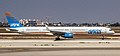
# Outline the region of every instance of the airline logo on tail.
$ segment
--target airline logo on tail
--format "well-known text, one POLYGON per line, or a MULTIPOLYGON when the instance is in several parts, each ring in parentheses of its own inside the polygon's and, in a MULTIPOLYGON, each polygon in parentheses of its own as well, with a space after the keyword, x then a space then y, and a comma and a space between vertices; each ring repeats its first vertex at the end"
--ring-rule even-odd
POLYGON ((13 23, 9 25, 14 27, 18 26, 16 27, 20 26, 19 22, 18 24, 16 23, 13 23))
POLYGON ((10 24, 10 28, 24 27, 23 26, 23 25, 19 23, 19 21, 18 20, 14 18, 10 12, 6 12, 5 14, 8 22, 10 24))

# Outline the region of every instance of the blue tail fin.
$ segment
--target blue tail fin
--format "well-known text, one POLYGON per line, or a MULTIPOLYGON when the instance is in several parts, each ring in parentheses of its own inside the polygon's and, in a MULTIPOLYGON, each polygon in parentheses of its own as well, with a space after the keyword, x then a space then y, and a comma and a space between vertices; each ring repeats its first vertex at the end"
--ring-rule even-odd
POLYGON ((19 23, 19 21, 13 17, 9 16, 6 16, 7 19, 9 24, 10 24, 10 28, 12 28, 23 27, 23 25, 19 23))
POLYGON ((10 24, 10 28, 12 28, 23 27, 23 25, 19 23, 19 21, 13 17, 11 16, 6 16, 8 23, 10 24))

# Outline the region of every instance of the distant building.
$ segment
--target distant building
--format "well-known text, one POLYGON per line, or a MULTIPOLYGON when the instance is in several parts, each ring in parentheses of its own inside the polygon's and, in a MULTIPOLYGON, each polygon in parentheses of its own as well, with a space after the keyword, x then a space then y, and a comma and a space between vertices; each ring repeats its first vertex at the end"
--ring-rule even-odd
POLYGON ((22 19, 18 21, 23 25, 25 25, 30 21, 28 19, 22 19))
POLYGON ((42 20, 38 20, 37 18, 36 22, 38 27, 39 26, 44 25, 44 21, 43 23, 42 20))
POLYGON ((29 19, 22 19, 18 21, 20 22, 20 23, 25 26, 38 26, 43 25, 45 24, 41 21, 37 19, 38 20, 34 19, 33 20, 29 19))
MULTIPOLYGON (((120 23, 118 22, 112 24, 110 23, 80 23, 82 24, 74 23, 60 23, 62 22, 54 23, 50 23, 46 20, 42 20, 44 21, 37 19, 32 19, 34 20, 28 19, 20 19, 19 21, 22 25, 30 27, 28 26, 44 26, 46 24, 50 26, 67 26, 65 27, 69 26, 74 27, 72 26, 79 27, 84 26, 89 27, 93 27, 100 26, 107 27, 105 26, 110 27, 119 27, 120 25, 120 23)), ((0 25, 1 27, 1 22, 0 25)), ((6 25, 8 24, 3 24, 6 25)))

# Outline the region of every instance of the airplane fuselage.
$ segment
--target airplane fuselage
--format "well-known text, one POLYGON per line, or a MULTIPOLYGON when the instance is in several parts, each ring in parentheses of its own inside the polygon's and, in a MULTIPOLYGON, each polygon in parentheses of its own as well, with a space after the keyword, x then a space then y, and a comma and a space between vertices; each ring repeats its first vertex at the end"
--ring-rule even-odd
MULTIPOLYGON (((55 31, 71 32, 75 34, 75 33, 88 33, 88 34, 113 34, 114 33, 114 31, 112 31, 110 28, 107 28, 107 27, 49 27, 49 29, 54 30, 55 31), (91 32, 91 33, 90 33, 91 32), (93 33, 92 32, 93 32, 93 33)), ((43 33, 51 33, 46 29, 46 27, 18 27, 18 28, 10 28, 10 29, 15 29, 15 30, 18 30, 18 32, 25 32, 25 33, 38 33, 39 32, 42 33, 43 32, 43 33)))

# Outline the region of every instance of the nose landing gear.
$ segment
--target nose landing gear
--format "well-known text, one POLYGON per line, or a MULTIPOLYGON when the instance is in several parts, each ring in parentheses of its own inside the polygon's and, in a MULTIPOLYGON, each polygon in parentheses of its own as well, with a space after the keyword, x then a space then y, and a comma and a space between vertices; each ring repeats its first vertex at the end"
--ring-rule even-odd
POLYGON ((104 35, 101 36, 103 37, 102 40, 106 39, 105 38, 104 35))

